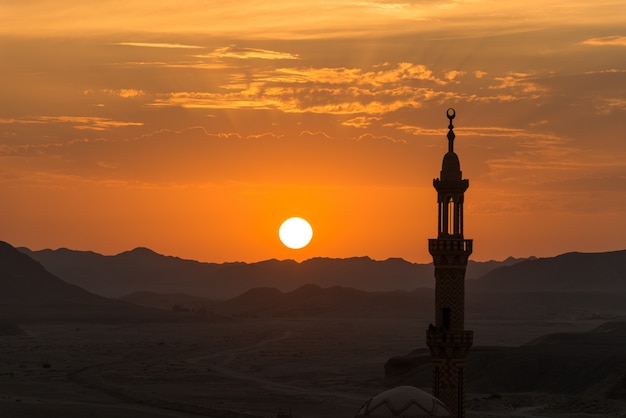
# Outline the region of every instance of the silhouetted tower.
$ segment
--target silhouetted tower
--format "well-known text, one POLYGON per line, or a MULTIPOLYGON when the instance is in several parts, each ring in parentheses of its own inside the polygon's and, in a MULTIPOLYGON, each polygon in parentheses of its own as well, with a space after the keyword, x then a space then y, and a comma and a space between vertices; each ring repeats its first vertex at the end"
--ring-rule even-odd
POLYGON ((463 178, 458 157, 454 151, 454 135, 452 121, 456 115, 454 109, 447 109, 447 116, 449 120, 448 150, 443 159, 442 168, 439 179, 434 179, 433 183, 438 195, 438 238, 429 240, 429 251, 433 258, 436 279, 435 324, 430 326, 427 332, 427 343, 430 349, 432 361, 432 384, 433 396, 441 400, 450 410, 453 416, 460 418, 465 416, 465 366, 467 354, 472 344, 473 332, 464 330, 465 272, 469 256, 472 251, 472 240, 463 239, 463 211, 464 193, 469 185, 469 181, 463 178))

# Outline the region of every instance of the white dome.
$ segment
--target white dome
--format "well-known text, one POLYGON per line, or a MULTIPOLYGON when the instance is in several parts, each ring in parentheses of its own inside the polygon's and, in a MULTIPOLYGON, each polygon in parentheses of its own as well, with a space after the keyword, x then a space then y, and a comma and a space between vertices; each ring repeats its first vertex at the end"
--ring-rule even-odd
POLYGON ((402 417, 406 418, 447 417, 451 414, 441 401, 424 391, 412 386, 399 386, 381 393, 368 400, 361 408, 356 415, 356 418, 370 417, 379 418, 402 417))

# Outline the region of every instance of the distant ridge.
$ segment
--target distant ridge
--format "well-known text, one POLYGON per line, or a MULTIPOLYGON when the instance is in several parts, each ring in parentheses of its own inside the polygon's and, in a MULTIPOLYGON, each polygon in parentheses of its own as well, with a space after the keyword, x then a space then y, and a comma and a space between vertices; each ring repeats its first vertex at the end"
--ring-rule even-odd
POLYGON ((176 306, 179 310, 206 311, 228 316, 245 317, 312 317, 316 316, 389 317, 413 316, 433 312, 433 289, 419 289, 412 291, 368 292, 351 288, 336 286, 324 288, 314 284, 307 284, 288 292, 283 292, 275 288, 267 287, 253 288, 234 298, 223 301, 215 301, 182 294, 161 294, 149 292, 136 292, 120 299, 139 305, 171 310, 176 306))
MULTIPOLYGON (((138 248, 113 256, 105 256, 93 252, 75 251, 66 249, 33 251, 22 247, 22 251, 38 261, 53 273, 67 281, 104 296, 117 297, 136 292, 177 293, 192 294, 212 299, 226 299, 235 297, 250 289, 258 287, 274 287, 282 291, 290 291, 309 283, 323 287, 340 286, 370 291, 411 290, 422 287, 434 287, 433 264, 416 264, 397 258, 379 261, 366 257, 339 259, 317 257, 299 263, 292 260, 270 260, 254 263, 206 263, 158 254, 148 248, 138 248)), ((513 264, 520 260, 509 259, 503 262, 492 261, 483 263, 470 262, 468 269, 468 279, 501 266, 513 264)))
POLYGON ((600 253, 583 253, 573 252, 550 258, 529 259, 506 267, 501 267, 486 274, 482 277, 474 281, 468 282, 468 290, 473 291, 506 292, 599 292, 626 291, 626 250, 600 253))
MULTIPOLYGON (((273 259, 254 263, 207 263, 161 255, 147 248, 140 247, 114 256, 105 256, 93 252, 64 249, 32 251, 26 248, 19 249, 42 264, 49 271, 66 281, 103 296, 118 297, 137 292, 152 292, 165 294, 182 293, 217 300, 234 298, 250 289, 261 287, 272 287, 287 293, 306 284, 315 284, 323 288, 335 286, 347 287, 370 292, 379 292, 434 287, 433 264, 418 264, 395 258, 379 261, 366 257, 336 259, 319 257, 300 262, 273 259)), ((519 259, 509 258, 503 261, 474 262, 470 260, 466 277, 468 292, 514 293, 521 292, 626 292, 626 250, 600 253, 568 253, 556 257, 519 259)))
POLYGON ((233 313, 242 313, 262 316, 287 317, 294 316, 343 315, 363 317, 374 316, 413 316, 419 313, 430 313, 433 308, 433 291, 429 289, 420 289, 410 292, 406 291, 384 292, 368 292, 347 287, 335 286, 324 288, 314 284, 307 284, 289 292, 282 292, 272 288, 260 288, 252 289, 233 299, 215 304, 214 308, 222 314, 233 313))
MULTIPOLYGON (((323 288, 314 284, 307 284, 288 292, 269 287, 253 288, 236 297, 226 300, 215 300, 179 293, 172 294, 149 292, 137 292, 121 297, 122 300, 142 306, 170 310, 214 313, 222 316, 287 317, 326 316, 359 317, 410 317, 419 316, 431 322, 434 305, 434 289, 424 288, 406 291, 369 292, 346 287, 334 286, 323 288)), ((466 306, 466 317, 467 321, 484 320, 570 320, 574 319, 605 320, 626 315, 626 292, 525 292, 509 293, 473 292, 468 294, 466 306)))
POLYGON ((26 321, 48 321, 58 319, 68 319, 81 321, 87 319, 109 319, 125 317, 131 317, 135 319, 144 319, 151 316, 162 317, 162 313, 135 306, 118 300, 109 299, 89 292, 75 285, 67 283, 50 273, 39 263, 5 242, 0 241, 0 320, 8 320, 19 323, 26 321))

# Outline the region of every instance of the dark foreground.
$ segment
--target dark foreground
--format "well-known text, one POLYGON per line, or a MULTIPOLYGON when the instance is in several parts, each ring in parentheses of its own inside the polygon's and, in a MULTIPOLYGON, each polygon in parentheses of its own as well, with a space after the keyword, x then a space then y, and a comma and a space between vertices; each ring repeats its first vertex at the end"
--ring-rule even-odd
MULTIPOLYGON (((120 324, 78 324, 66 323, 23 325, 26 335, 0 336, 0 416, 7 417, 184 417, 207 416, 224 418, 247 417, 274 417, 280 411, 292 411, 295 417, 351 417, 368 398, 389 387, 390 382, 384 378, 384 365, 388 359, 425 346, 423 321, 415 318, 397 319, 304 318, 216 320, 184 323, 120 324)), ((626 404, 595 393, 568 395, 530 393, 468 393, 468 417, 626 417, 626 404)), ((518 345, 538 336, 556 332, 588 331, 600 324, 594 321, 550 322, 483 321, 469 324, 476 332, 476 346, 518 345)))

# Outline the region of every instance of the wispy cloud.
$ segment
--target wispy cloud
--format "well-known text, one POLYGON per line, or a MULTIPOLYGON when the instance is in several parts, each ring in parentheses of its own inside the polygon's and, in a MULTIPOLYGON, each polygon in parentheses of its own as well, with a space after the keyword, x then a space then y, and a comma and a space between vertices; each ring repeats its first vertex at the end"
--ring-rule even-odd
POLYGON ((198 55, 195 57, 202 58, 223 58, 246 59, 285 60, 295 60, 300 59, 299 55, 290 53, 263 49, 250 48, 246 48, 234 46, 228 46, 230 47, 219 48, 208 54, 198 55))
POLYGON ((611 114, 616 111, 626 111, 626 99, 622 98, 603 98, 595 104, 595 108, 598 114, 607 115, 611 114))
POLYGON ((368 128, 371 124, 381 120, 381 117, 363 116, 357 116, 359 117, 352 118, 343 122, 341 125, 354 127, 359 128, 368 128))
POLYGON ((38 117, 20 118, 0 118, 0 124, 37 124, 60 123, 73 125, 73 128, 81 130, 94 130, 101 131, 114 128, 137 126, 143 126, 143 122, 135 122, 119 121, 108 118, 85 116, 36 116, 38 117))
POLYGON ((233 68, 233 66, 222 63, 212 62, 206 62, 199 60, 192 61, 188 60, 186 61, 175 61, 171 62, 157 61, 132 61, 114 64, 117 66, 124 67, 150 67, 173 68, 187 68, 192 69, 215 70, 224 70, 233 68))
POLYGON ((314 131, 316 132, 305 130, 307 131, 302 131, 299 136, 301 137, 305 137, 322 139, 327 140, 327 139, 331 139, 331 136, 326 133, 327 132, 321 131, 314 131))
POLYGON ((583 74, 589 75, 594 74, 615 74, 626 73, 626 69, 617 69, 613 68, 611 69, 596 71, 587 71, 583 74))
MULTIPOLYGON (((274 109, 289 113, 309 113, 380 115, 404 108, 417 108, 427 101, 445 97, 448 93, 437 90, 448 83, 424 65, 402 62, 395 65, 387 64, 380 66, 373 66, 371 70, 341 67, 335 68, 324 67, 318 68, 281 68, 258 72, 251 81, 249 74, 233 75, 227 83, 220 86, 221 91, 203 91, 173 92, 152 102, 152 106, 177 106, 191 108, 216 108, 274 109)), ((365 118, 346 121, 345 126, 364 126, 374 120, 365 118)))
POLYGON ((406 145, 407 141, 402 139, 397 139, 390 136, 385 135, 361 134, 357 139, 357 141, 377 141, 395 143, 402 143, 406 145))
POLYGON ((493 79, 499 82, 499 84, 490 86, 489 85, 489 89, 495 90, 510 89, 517 89, 522 91, 526 93, 532 92, 536 92, 542 89, 536 85, 533 81, 529 79, 529 74, 517 73, 500 77, 496 77, 493 79))
MULTIPOLYGON (((136 89, 102 89, 97 91, 108 95, 117 96, 123 98, 134 98, 146 95, 145 94, 145 91, 136 89)), ((97 92, 92 89, 83 90, 83 94, 87 95, 91 95, 97 92)))
POLYGON ((370 71, 365 71, 360 68, 352 68, 340 67, 332 68, 328 67, 316 68, 280 68, 275 71, 260 78, 260 81, 290 83, 308 83, 338 85, 343 84, 351 84, 366 85, 376 87, 410 81, 430 81, 442 85, 447 82, 436 76, 426 65, 402 62, 394 65, 386 63, 370 71))
POLYGON ((134 47, 155 48, 178 49, 201 49, 205 47, 200 46, 180 44, 176 43, 160 43, 138 42, 119 42, 117 43, 113 43, 110 45, 130 46, 134 47))
MULTIPOLYGON (((419 108, 423 102, 438 96, 437 92, 427 89, 418 89, 402 88, 373 93, 366 88, 328 89, 319 88, 307 89, 279 88, 280 87, 254 88, 228 93, 182 92, 171 93, 168 97, 156 99, 150 105, 155 106, 178 106, 188 108, 237 109, 273 109, 288 113, 310 113, 348 115, 355 114, 378 115, 385 114, 403 108, 419 108)), ((350 123, 356 123, 360 120, 354 120, 350 123)))
POLYGON ((595 38, 591 38, 584 41, 580 44, 586 45, 597 46, 626 46, 626 36, 614 35, 616 36, 599 37, 595 38))
MULTIPOLYGON (((614 0, 599 0, 595 2, 573 0, 566 3, 531 0, 524 3, 468 0, 419 0, 381 1, 344 0, 337 2, 325 0, 310 0, 306 2, 279 0, 268 2, 249 1, 241 2, 208 2, 201 0, 180 0, 174 3, 170 2, 157 3, 144 0, 109 0, 96 9, 87 3, 60 8, 53 2, 45 0, 35 0, 26 2, 4 2, 0 22, 0 33, 23 35, 35 33, 68 35, 100 33, 118 34, 131 28, 136 34, 161 32, 165 33, 231 36, 235 39, 279 39, 329 38, 338 34, 345 36, 375 36, 410 32, 443 31, 492 33, 496 31, 523 31, 541 24, 553 27, 588 22, 591 17, 606 24, 623 23, 621 5, 614 0)), ((119 43, 134 46, 168 48, 181 48, 175 43, 142 42, 138 40, 119 43)))
MULTIPOLYGON (((497 138, 516 139, 528 140, 527 144, 534 144, 534 146, 539 143, 561 143, 561 140, 558 136, 540 131, 533 131, 525 129, 493 126, 471 127, 456 127, 455 130, 460 136, 471 137, 497 138)), ((416 136, 443 136, 447 133, 447 128, 433 129, 420 126, 415 126, 395 123, 387 125, 416 136)))

